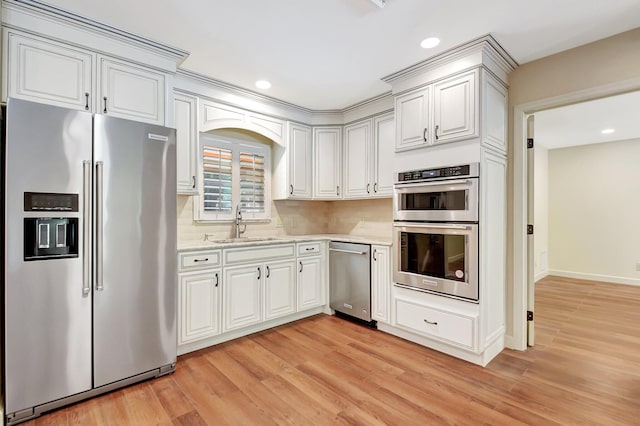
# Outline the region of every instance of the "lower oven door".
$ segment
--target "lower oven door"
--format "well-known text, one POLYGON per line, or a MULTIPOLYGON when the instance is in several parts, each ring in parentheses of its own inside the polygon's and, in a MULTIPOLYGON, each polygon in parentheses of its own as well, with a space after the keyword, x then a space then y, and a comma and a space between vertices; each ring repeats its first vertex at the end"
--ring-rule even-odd
POLYGON ((394 283, 477 302, 479 298, 478 281, 478 224, 448 223, 424 223, 396 222, 394 226, 395 254, 394 283))

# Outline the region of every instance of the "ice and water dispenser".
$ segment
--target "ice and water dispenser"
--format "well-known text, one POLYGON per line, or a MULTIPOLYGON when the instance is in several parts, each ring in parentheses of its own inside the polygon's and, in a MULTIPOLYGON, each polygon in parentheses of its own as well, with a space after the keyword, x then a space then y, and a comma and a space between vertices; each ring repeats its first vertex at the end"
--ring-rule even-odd
POLYGON ((46 193, 40 193, 24 192, 24 212, 39 213, 38 217, 24 217, 24 260, 28 261, 61 258, 78 257, 78 243, 79 239, 78 220, 78 194, 46 193), (66 215, 69 213, 75 213, 75 215, 66 215), (61 213, 66 214, 61 217, 61 213))

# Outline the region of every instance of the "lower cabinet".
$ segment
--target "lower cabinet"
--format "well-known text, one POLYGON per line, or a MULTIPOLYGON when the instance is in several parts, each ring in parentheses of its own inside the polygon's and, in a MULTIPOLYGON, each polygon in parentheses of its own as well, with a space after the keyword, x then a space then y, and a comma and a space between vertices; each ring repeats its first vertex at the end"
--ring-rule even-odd
POLYGON ((225 332, 258 323, 262 321, 262 312, 261 293, 263 269, 262 264, 230 267, 224 269, 223 312, 223 331, 225 332))
POLYGON ((323 305, 324 303, 324 289, 322 277, 323 267, 322 258, 318 256, 319 257, 302 258, 298 260, 298 265, 297 280, 298 286, 297 309, 300 311, 323 305))
POLYGON ((296 312, 296 283, 295 260, 289 260, 287 261, 270 263, 265 266, 264 287, 264 319, 267 320, 294 313, 296 312))
POLYGON ((211 270, 185 273, 180 274, 179 285, 179 300, 178 309, 180 322, 178 337, 178 345, 214 336, 221 332, 220 315, 221 288, 220 286, 221 272, 220 268, 211 270))
POLYGON ((371 309, 373 319, 386 323, 390 323, 390 300, 391 296, 390 292, 391 280, 389 246, 372 245, 371 277, 372 305, 371 309))

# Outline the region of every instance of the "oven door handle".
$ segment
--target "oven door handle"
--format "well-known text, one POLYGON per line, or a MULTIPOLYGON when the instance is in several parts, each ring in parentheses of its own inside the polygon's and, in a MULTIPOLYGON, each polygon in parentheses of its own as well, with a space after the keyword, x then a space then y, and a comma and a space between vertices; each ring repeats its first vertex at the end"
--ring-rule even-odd
POLYGON ((397 191, 405 189, 405 188, 410 189, 418 187, 437 187, 444 186, 461 185, 470 186, 473 184, 473 180, 467 179, 465 180, 446 180, 431 182, 405 183, 397 183, 393 186, 397 191))
POLYGON ((435 223, 433 224, 423 225, 418 223, 412 222, 396 222, 393 227, 406 227, 410 228, 433 229, 445 229, 464 230, 468 230, 473 229, 471 225, 446 224, 435 223))

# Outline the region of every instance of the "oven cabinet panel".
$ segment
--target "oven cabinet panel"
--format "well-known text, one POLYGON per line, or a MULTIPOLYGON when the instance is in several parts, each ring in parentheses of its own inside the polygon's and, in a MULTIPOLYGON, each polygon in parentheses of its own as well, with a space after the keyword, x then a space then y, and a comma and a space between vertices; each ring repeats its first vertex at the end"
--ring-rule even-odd
POLYGON ((471 351, 478 352, 477 338, 478 316, 449 309, 442 305, 426 305, 421 303, 413 298, 407 298, 395 297, 394 302, 395 320, 396 326, 417 334, 451 345, 471 351))
POLYGON ((496 150, 500 153, 507 154, 507 146, 508 92, 506 87, 488 72, 482 69, 482 82, 481 91, 482 113, 481 115, 482 145, 488 148, 496 150))
POLYGON ((381 246, 373 245, 372 250, 371 275, 372 279, 371 283, 372 289, 372 318, 380 322, 390 323, 390 290, 391 282, 390 259, 390 251, 388 246, 381 246))

